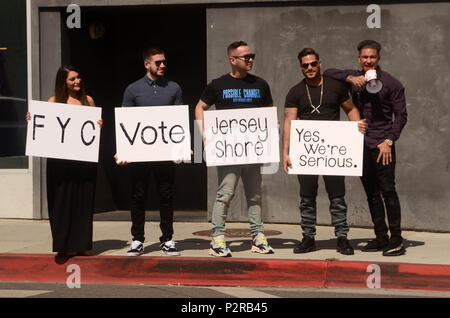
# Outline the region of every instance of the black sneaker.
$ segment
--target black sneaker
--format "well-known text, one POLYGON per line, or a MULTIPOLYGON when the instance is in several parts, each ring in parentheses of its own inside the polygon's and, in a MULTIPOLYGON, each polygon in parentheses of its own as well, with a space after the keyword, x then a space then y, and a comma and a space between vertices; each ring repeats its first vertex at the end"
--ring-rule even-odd
POLYGON ((402 240, 393 240, 391 239, 388 246, 383 251, 383 256, 399 256, 405 254, 406 250, 405 248, 402 240))
POLYGON ((349 240, 345 237, 341 236, 337 238, 337 252, 338 252, 344 255, 352 255, 354 254, 354 250, 350 244, 349 240))
POLYGON ((144 250, 143 243, 139 241, 135 240, 136 241, 132 241, 130 249, 127 253, 128 256, 138 256, 143 254, 144 250))
POLYGON ((311 252, 316 250, 315 240, 313 237, 305 236, 304 236, 302 240, 302 242, 298 243, 298 245, 294 248, 293 253, 297 253, 295 254, 302 253, 306 253, 311 252))
POLYGON ((165 255, 170 256, 179 256, 180 254, 179 250, 177 249, 175 245, 175 241, 171 240, 169 241, 167 241, 160 244, 161 250, 165 255))
POLYGON ((381 251, 385 250, 388 246, 389 242, 388 239, 375 238, 367 243, 366 245, 362 247, 362 251, 367 252, 374 252, 381 251))

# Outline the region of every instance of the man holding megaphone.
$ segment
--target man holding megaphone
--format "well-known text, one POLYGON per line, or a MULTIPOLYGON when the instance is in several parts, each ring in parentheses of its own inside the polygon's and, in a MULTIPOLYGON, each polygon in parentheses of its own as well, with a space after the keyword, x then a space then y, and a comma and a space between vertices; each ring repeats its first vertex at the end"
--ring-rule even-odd
POLYGON ((397 256, 405 253, 401 231, 401 209, 395 186, 395 171, 396 155, 394 142, 399 139, 401 132, 407 121, 407 114, 404 87, 397 79, 379 67, 381 46, 378 42, 371 40, 364 40, 357 47, 359 53, 358 57, 362 70, 345 70, 329 69, 323 74, 347 84, 351 92, 353 99, 360 110, 361 117, 367 120, 368 130, 365 135, 364 150, 364 163, 362 181, 365 190, 374 227, 376 238, 370 241, 363 247, 363 251, 383 251, 383 256, 397 256), (387 215, 391 237, 388 236, 388 228, 385 221, 386 213, 387 215))

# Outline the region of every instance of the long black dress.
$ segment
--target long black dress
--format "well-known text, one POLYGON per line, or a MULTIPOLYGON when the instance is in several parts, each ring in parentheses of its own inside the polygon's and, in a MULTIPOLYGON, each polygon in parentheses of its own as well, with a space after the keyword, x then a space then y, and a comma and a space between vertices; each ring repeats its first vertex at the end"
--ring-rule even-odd
POLYGON ((97 166, 95 163, 47 158, 47 193, 49 216, 51 229, 53 240, 53 251, 61 253, 74 253, 91 250, 92 248, 93 224, 93 217, 97 166))

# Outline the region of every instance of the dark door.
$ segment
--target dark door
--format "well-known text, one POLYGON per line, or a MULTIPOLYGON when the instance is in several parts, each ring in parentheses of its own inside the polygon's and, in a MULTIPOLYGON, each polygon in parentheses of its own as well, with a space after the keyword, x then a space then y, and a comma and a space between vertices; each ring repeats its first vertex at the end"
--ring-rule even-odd
MULTIPOLYGON (((191 129, 191 137, 193 134, 194 108, 206 83, 206 26, 205 9, 200 7, 180 6, 125 6, 121 7, 81 7, 81 29, 66 29, 63 33, 63 63, 73 64, 80 68, 89 94, 94 98, 97 105, 102 107, 104 126, 102 130, 97 186, 96 212, 119 210, 130 210, 130 184, 128 167, 117 167, 113 158, 115 151, 114 107, 121 106, 124 89, 131 83, 144 76, 145 72, 141 51, 146 45, 163 47, 169 62, 166 77, 181 85, 184 103, 190 105, 191 129)), ((178 164, 176 168, 175 210, 207 210, 206 194, 207 190, 206 167, 203 163, 178 164)), ((152 182, 149 191, 147 209, 156 210, 158 206, 157 196, 152 182)), ((67 13, 62 13, 63 18, 67 17, 67 13)))

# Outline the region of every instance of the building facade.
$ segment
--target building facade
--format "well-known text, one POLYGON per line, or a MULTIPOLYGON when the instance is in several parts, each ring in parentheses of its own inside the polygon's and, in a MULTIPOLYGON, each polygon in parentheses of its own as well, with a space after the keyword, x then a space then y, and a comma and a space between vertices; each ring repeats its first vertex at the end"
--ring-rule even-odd
MULTIPOLYGON (((75 64, 81 68, 90 94, 102 108, 104 121, 98 177, 96 212, 128 209, 130 189, 126 181, 127 172, 114 166, 113 108, 119 106, 125 86, 144 74, 139 52, 143 45, 152 44, 165 47, 170 64, 167 76, 181 85, 185 101, 191 107, 191 115, 205 85, 211 80, 229 71, 226 55, 226 46, 234 40, 246 40, 257 55, 253 73, 264 78, 270 85, 280 121, 283 122, 284 98, 291 87, 303 78, 298 66, 297 53, 304 47, 313 47, 320 53, 323 68, 359 68, 356 46, 362 39, 375 39, 383 45, 380 66, 400 80, 406 88, 408 122, 397 144, 397 187, 402 207, 404 229, 450 232, 450 153, 448 124, 450 113, 447 103, 449 96, 449 48, 448 39, 450 4, 442 1, 411 1, 381 2, 375 7, 368 1, 340 1, 338 6, 326 1, 257 1, 85 0, 76 1, 80 14, 79 26, 73 7, 68 7, 73 1, 51 0, 7 1, 18 6, 1 4, 2 17, 6 10, 20 14, 27 28, 19 30, 23 43, 15 46, 28 52, 22 59, 21 80, 21 93, 15 97, 23 99, 47 100, 52 94, 56 70, 62 63, 75 64)), ((20 156, 10 151, 0 159, 0 217, 46 218, 45 159, 20 156)), ((214 202, 217 184, 216 170, 199 163, 177 166, 176 210, 194 210, 208 218, 214 202)), ((295 176, 286 176, 280 166, 277 172, 263 175, 263 218, 265 222, 299 223, 299 186, 295 176)), ((353 226, 371 226, 367 203, 359 178, 347 177, 346 182, 349 224, 353 226)), ((230 209, 229 221, 246 221, 246 202, 240 186, 230 209)), ((329 224, 328 199, 321 181, 318 200, 318 224, 329 224)), ((1 41, 12 41, 7 36, 16 22, 5 24, 2 18, 1 41)), ((15 106, 18 118, 24 115, 24 101, 15 101, 23 106, 15 106)), ((23 146, 19 133, 15 143, 23 146)), ((8 43, 0 43, 0 47, 14 46, 8 43)), ((12 75, 11 66, 7 64, 7 73, 12 75)), ((152 210, 154 200, 147 203, 152 210)))

